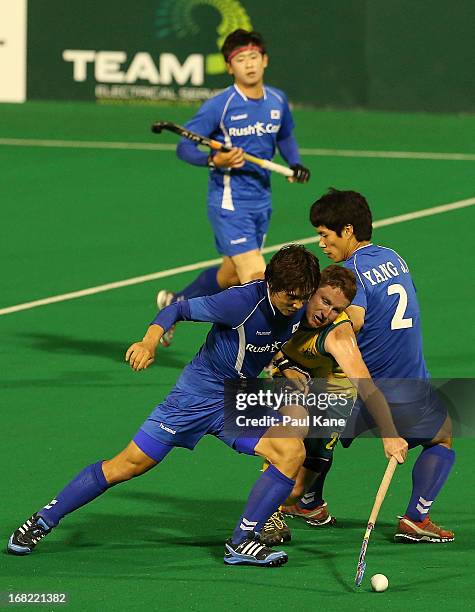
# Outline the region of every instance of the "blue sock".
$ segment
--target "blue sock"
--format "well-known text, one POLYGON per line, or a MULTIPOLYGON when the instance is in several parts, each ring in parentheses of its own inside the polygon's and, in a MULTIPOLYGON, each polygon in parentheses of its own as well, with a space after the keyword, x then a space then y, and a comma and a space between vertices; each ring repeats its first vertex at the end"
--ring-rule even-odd
POLYGON ((102 460, 85 468, 72 480, 59 493, 53 500, 38 512, 38 513, 50 527, 55 527, 64 516, 91 501, 106 491, 110 486, 105 478, 102 469, 102 460))
POLYGON ((413 486, 412 495, 406 511, 406 516, 412 520, 417 521, 423 521, 428 515, 433 503, 445 482, 452 468, 455 458, 455 452, 441 445, 435 445, 435 446, 424 448, 415 463, 413 468, 412 475, 413 486))
POLYGON ((269 517, 289 495, 295 485, 295 481, 287 477, 274 466, 270 465, 262 474, 256 482, 253 487, 248 498, 246 506, 241 516, 233 533, 232 540, 235 544, 239 543, 246 539, 253 532, 260 532, 266 521, 269 517))
MULTIPOLYGON (((326 477, 332 465, 333 457, 328 458, 330 459, 320 458, 315 458, 312 462, 312 470, 316 472, 315 478, 307 488, 306 492, 296 505, 301 508, 309 510, 312 510, 324 503, 323 494, 323 489, 326 477)), ((307 467, 305 462, 303 466, 307 467)))
POLYGON ((219 285, 217 279, 217 273, 220 268, 216 266, 205 270, 190 284, 180 291, 176 292, 172 302, 181 300, 215 294, 223 290, 219 285))

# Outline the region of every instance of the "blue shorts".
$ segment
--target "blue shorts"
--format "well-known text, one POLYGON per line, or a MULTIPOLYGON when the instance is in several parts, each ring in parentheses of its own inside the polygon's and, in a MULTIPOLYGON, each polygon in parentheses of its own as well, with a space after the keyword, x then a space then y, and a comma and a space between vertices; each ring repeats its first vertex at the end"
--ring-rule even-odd
POLYGON ((268 208, 262 208, 262 203, 256 204, 256 210, 252 207, 252 203, 246 202, 245 208, 239 206, 238 202, 235 210, 229 210, 213 205, 208 206, 208 216, 214 232, 216 249, 221 255, 232 256, 262 248, 268 228, 272 210, 270 204, 268 208))
MULTIPOLYGON (((203 436, 207 434, 213 435, 238 452, 253 455, 255 446, 265 432, 266 428, 259 432, 252 431, 252 435, 239 435, 239 431, 231 431, 225 429, 224 414, 224 399, 205 398, 201 396, 194 396, 174 389, 165 400, 155 408, 142 425, 133 440, 148 456, 155 458, 153 441, 173 447, 183 447, 192 450, 203 436)), ((161 451, 157 450, 157 456, 161 451)))
MULTIPOLYGON (((427 444, 436 436, 448 415, 448 411, 440 396, 429 386, 427 393, 421 400, 410 403, 389 403, 393 419, 400 436, 406 440, 410 448, 423 444, 427 444)), ((357 400, 354 409, 345 429, 341 436, 341 442, 344 447, 349 447, 353 439, 368 431, 376 429, 376 424, 364 405, 361 401, 357 400)))

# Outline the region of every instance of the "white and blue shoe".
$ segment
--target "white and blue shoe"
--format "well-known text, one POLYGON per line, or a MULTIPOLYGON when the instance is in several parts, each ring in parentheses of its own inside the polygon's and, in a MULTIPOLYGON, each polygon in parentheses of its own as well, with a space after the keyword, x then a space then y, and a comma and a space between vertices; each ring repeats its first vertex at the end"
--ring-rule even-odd
POLYGON ((34 514, 10 536, 7 546, 8 553, 16 555, 25 555, 30 554, 40 540, 44 538, 52 529, 38 514, 34 514))
POLYGON ((260 540, 259 534, 252 533, 248 538, 238 544, 234 544, 230 538, 225 544, 225 548, 224 563, 231 565, 252 565, 266 567, 277 567, 285 564, 288 560, 287 554, 283 551, 276 551, 264 545, 260 540))
MULTIPOLYGON (((159 312, 172 303, 174 298, 175 294, 167 290, 160 290, 157 295, 156 298, 157 305, 159 312)), ((160 344, 165 347, 169 347, 172 343, 175 329, 177 325, 173 325, 168 331, 164 333, 160 341, 160 344)))

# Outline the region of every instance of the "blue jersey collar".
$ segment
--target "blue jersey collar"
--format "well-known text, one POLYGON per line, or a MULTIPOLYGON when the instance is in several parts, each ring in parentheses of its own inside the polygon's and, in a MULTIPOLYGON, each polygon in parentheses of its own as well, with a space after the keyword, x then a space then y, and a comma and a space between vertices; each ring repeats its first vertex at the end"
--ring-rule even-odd
POLYGON ((276 315, 276 313, 273 305, 271 300, 268 283, 266 281, 266 288, 268 300, 270 307, 274 316, 276 315))
POLYGON ((246 95, 240 90, 236 84, 234 84, 234 88, 238 94, 242 97, 244 101, 248 101, 248 99, 246 95))
MULTIPOLYGON (((249 101, 248 97, 240 90, 238 86, 234 83, 234 88, 238 94, 242 97, 245 102, 249 101)), ((264 85, 263 88, 263 99, 266 100, 267 98, 267 91, 264 85)))
POLYGON ((348 259, 348 261, 352 257, 359 251, 365 248, 373 246, 373 243, 369 243, 369 244, 359 247, 353 251, 353 252, 348 259))

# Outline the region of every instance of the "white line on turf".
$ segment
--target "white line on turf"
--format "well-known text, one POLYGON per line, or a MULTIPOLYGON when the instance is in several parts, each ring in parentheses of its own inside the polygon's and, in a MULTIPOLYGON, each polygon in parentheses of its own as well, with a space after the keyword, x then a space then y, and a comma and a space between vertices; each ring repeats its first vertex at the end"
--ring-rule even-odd
MULTIPOLYGON (((134 285, 201 269, 221 263, 221 258, 216 258, 165 270, 120 281, 113 282, 89 288, 20 304, 0 309, 0 316, 20 311, 104 292, 128 286, 134 285)), ((475 197, 466 199, 392 217, 373 222, 374 229, 439 214, 475 205, 475 197)), ((274 252, 289 243, 281 243, 263 248, 263 253, 269 253, 274 252)), ((317 235, 293 241, 302 244, 313 243, 317 241, 317 235)))
POLYGON ((109 141, 48 140, 36 139, 0 138, 0 145, 11 146, 16 146, 56 148, 84 148, 101 149, 144 150, 173 151, 176 149, 176 144, 152 143, 117 142, 109 141))
MULTIPOLYGON (((443 160, 448 161, 475 161, 475 154, 468 153, 392 151, 334 149, 319 148, 300 148, 301 155, 310 156, 371 158, 443 160)), ((136 150, 175 151, 176 144, 102 141, 90 141, 16 138, 0 138, 0 145, 7 146, 74 148, 108 149, 127 150, 136 150)))
POLYGON ((371 158, 406 159, 441 160, 458 161, 471 161, 475 160, 475 154, 439 152, 384 151, 380 150, 357 150, 335 149, 311 149, 301 148, 299 152, 303 155, 325 156, 371 158))

